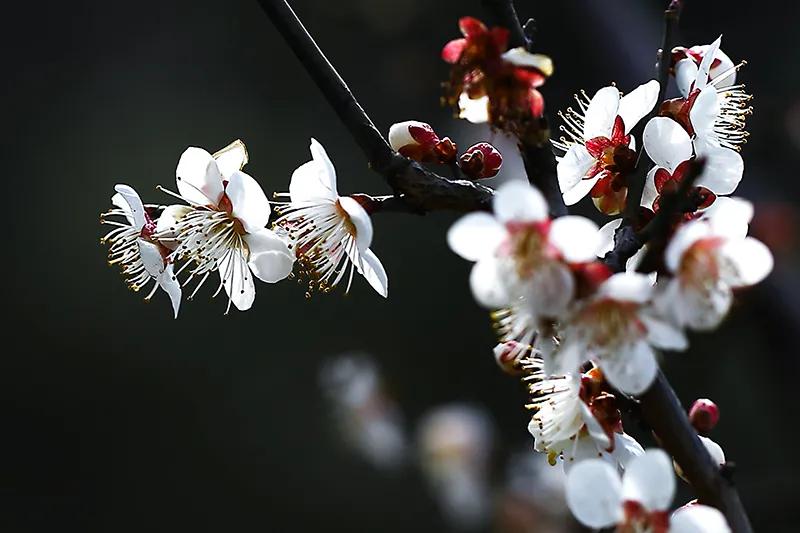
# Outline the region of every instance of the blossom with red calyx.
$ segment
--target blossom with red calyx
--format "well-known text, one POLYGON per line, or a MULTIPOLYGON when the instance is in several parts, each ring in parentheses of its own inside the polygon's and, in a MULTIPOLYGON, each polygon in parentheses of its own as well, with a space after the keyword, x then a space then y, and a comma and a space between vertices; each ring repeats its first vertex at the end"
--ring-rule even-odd
POLYGON ((525 374, 524 378, 530 398, 526 408, 534 412, 527 428, 534 438, 534 450, 547 454, 550 464, 555 465, 559 458, 563 463, 564 470, 568 471, 582 460, 599 457, 622 471, 631 459, 641 454, 643 450, 636 440, 624 433, 620 413, 617 407, 615 397, 609 393, 599 370, 593 369, 583 374, 575 373, 554 376, 546 374, 542 357, 535 352, 521 361, 521 367, 525 374))
POLYGON ((557 170, 560 187, 566 204, 573 205, 589 193, 599 211, 612 215, 622 211, 627 197, 627 176, 636 166, 636 151, 630 131, 655 105, 659 90, 659 82, 652 80, 624 96, 613 86, 602 88, 590 99, 583 93, 576 97, 578 109, 568 108, 566 113, 559 113, 565 123, 561 129, 568 135, 552 142, 554 146, 565 153, 559 159, 557 170))
POLYGON ((521 133, 531 126, 530 119, 542 117, 545 102, 537 90, 552 73, 552 62, 549 57, 539 54, 533 54, 522 48, 507 50, 509 30, 498 27, 488 28, 480 21, 471 17, 463 17, 458 24, 464 37, 448 42, 442 50, 442 59, 452 65, 450 82, 445 84, 445 102, 460 109, 460 117, 476 123, 487 122, 496 127, 515 133, 521 133))
MULTIPOLYGON (((688 74, 692 70, 688 63, 693 63, 695 67, 699 67, 707 53, 711 51, 712 45, 696 45, 689 48, 680 46, 672 48, 672 71, 674 75, 679 72, 683 75, 688 74)), ((708 76, 710 82, 731 70, 735 65, 728 55, 724 53, 721 49, 717 48, 714 52, 714 56, 709 69, 708 76)), ((725 87, 735 84, 736 72, 734 72, 720 81, 720 87, 725 87)))
POLYGON ((702 435, 708 435, 717 424, 720 417, 720 412, 718 406, 710 399, 701 398, 696 400, 692 405, 689 411, 689 419, 695 429, 702 435))
POLYGON ((657 449, 650 449, 631 460, 621 480, 617 470, 604 461, 597 459, 589 459, 578 464, 568 474, 566 485, 567 504, 577 520, 587 527, 598 529, 616 526, 619 532, 678 533, 729 533, 730 529, 722 513, 714 508, 699 504, 682 507, 670 515, 668 510, 674 496, 676 485, 672 462, 666 453, 657 449))
POLYGON ((502 156, 498 150, 491 144, 484 142, 480 142, 468 148, 458 159, 458 164, 464 174, 469 178, 475 180, 489 178, 496 176, 499 171, 502 164, 502 156))
POLYGON ((457 151, 455 143, 448 137, 441 139, 429 124, 413 120, 393 124, 389 131, 389 142, 392 148, 402 155, 416 161, 426 163, 449 163, 455 158, 457 151))
POLYGON ((102 238, 101 242, 109 244, 109 264, 119 264, 130 288, 135 291, 139 291, 153 281, 153 287, 144 300, 149 301, 159 287, 167 293, 171 301, 175 318, 177 317, 181 299, 181 288, 174 273, 174 264, 169 256, 170 250, 154 236, 157 224, 135 190, 127 185, 119 184, 115 186, 116 193, 112 198, 112 203, 115 207, 101 216, 101 223, 115 227, 102 238), (106 217, 123 217, 125 222, 110 220, 106 217))

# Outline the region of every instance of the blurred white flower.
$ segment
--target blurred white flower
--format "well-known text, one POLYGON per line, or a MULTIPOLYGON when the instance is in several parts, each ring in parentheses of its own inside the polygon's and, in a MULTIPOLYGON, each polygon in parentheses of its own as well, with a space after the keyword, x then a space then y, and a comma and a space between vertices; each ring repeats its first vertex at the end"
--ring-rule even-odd
POLYGON ((274 223, 286 231, 291 239, 301 269, 300 275, 309 278, 309 292, 313 290, 330 291, 348 274, 347 291, 352 281, 354 270, 358 271, 380 295, 386 297, 388 293, 388 279, 382 263, 369 248, 373 238, 373 228, 369 214, 354 197, 338 195, 336 174, 333 164, 320 143, 312 138, 310 148, 313 159, 296 169, 292 176, 289 188, 289 203, 279 208, 280 218, 274 223))
POLYGON ((115 207, 101 216, 102 223, 116 227, 102 238, 102 242, 109 243, 109 264, 119 264, 126 280, 132 290, 139 291, 153 281, 153 287, 145 299, 149 301, 159 286, 168 294, 172 304, 174 315, 177 318, 181 297, 181 289, 173 270, 173 264, 169 257, 170 250, 157 240, 154 236, 156 225, 134 189, 126 185, 118 184, 115 188, 116 193, 112 198, 112 203, 115 207), (108 216, 124 217, 125 221, 108 220, 108 216))

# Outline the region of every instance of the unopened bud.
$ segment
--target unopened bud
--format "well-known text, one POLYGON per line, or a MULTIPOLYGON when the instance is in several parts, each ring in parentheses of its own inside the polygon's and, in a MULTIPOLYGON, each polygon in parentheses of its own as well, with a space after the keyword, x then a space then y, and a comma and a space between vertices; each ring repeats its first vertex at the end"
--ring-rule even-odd
POLYGON ((461 169, 464 174, 471 179, 482 179, 494 177, 498 173, 502 163, 502 156, 498 150, 489 143, 482 142, 474 145, 467 149, 460 157, 458 162, 461 169))
POLYGON ((694 402, 689 411, 689 418, 691 423, 697 432, 702 435, 706 435, 710 433, 712 429, 716 426, 719 420, 720 414, 718 406, 712 400, 700 398, 694 402))
POLYGON ((454 159, 457 151, 456 145, 447 136, 441 140, 429 124, 417 121, 405 121, 391 125, 389 133, 389 142, 392 148, 402 155, 418 162, 431 162, 448 163, 454 159))
POLYGON ((511 375, 518 375, 522 373, 520 362, 523 358, 531 352, 531 347, 516 341, 506 341, 495 346, 493 352, 497 363, 503 371, 511 375))

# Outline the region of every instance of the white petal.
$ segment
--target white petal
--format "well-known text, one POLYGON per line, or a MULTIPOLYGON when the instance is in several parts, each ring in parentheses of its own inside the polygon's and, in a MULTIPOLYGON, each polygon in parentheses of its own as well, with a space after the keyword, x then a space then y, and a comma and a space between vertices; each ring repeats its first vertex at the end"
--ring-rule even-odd
POLYGON ((716 82, 713 84, 718 88, 722 88, 730 86, 734 84, 736 80, 736 74, 735 65, 728 55, 720 49, 718 49, 715 55, 715 59, 717 59, 721 62, 716 66, 712 66, 710 72, 711 80, 716 82), (723 74, 725 75, 725 79, 719 79, 723 74))
POLYGON ((629 463, 622 481, 622 496, 625 501, 635 501, 640 503, 649 511, 660 511, 668 509, 674 496, 676 484, 671 458, 661 449, 647 449, 643 455, 635 458, 629 463))
POLYGON ((559 345, 557 350, 549 357, 544 357, 544 371, 546 375, 563 375, 577 372, 582 364, 588 360, 587 348, 584 344, 573 339, 568 338, 559 345))
POLYGON ((285 241, 269 229, 263 228, 259 231, 244 236, 250 252, 248 264, 253 274, 264 282, 273 283, 283 280, 291 273, 295 259, 295 255, 288 247, 285 241))
POLYGON ((165 264, 159 248, 156 244, 147 241, 142 238, 137 239, 137 243, 141 259, 148 274, 153 277, 157 277, 165 270, 165 264))
POLYGON ((658 97, 660 86, 659 82, 655 80, 651 80, 641 85, 620 99, 617 114, 623 119, 626 133, 630 132, 637 123, 652 110, 656 103, 658 97))
POLYGON ((507 233, 505 229, 494 217, 487 213, 477 212, 465 215, 454 223, 447 232, 447 241, 451 249, 462 258, 476 262, 479 258, 493 253, 506 237, 507 233))
POLYGON ((744 199, 736 197, 718 197, 710 207, 703 212, 702 219, 708 221, 712 229, 714 235, 724 236, 728 238, 737 238, 742 239, 747 235, 748 227, 753 215, 753 208, 752 203, 744 199))
POLYGON ((472 99, 465 93, 461 93, 458 104, 460 109, 459 118, 463 118, 472 123, 479 124, 488 122, 489 118, 489 113, 488 109, 489 103, 489 96, 484 96, 477 99, 472 99))
POLYGON ((597 297, 605 297, 620 301, 628 301, 638 303, 644 303, 648 301, 652 295, 653 289, 651 281, 647 275, 638 273, 621 272, 613 275, 603 282, 598 289, 597 297))
POLYGON ((156 222, 156 232, 166 236, 160 238, 159 242, 171 250, 175 250, 179 245, 177 238, 177 233, 175 229, 177 222, 185 216, 191 209, 189 206, 175 204, 166 207, 162 212, 156 222))
POLYGON ((655 186, 655 174, 660 167, 655 165, 647 174, 645 180, 642 197, 640 205, 649 209, 652 209, 654 201, 659 194, 655 186))
POLYGON ((742 178, 744 166, 742 157, 737 151, 722 147, 715 147, 706 149, 706 165, 702 173, 696 181, 696 185, 706 187, 717 195, 727 195, 734 192, 742 178))
POLYGON ((362 261, 358 267, 360 272, 373 288, 379 294, 385 298, 388 297, 388 276, 382 264, 376 255, 370 249, 366 249, 360 256, 362 261))
POLYGON ((310 148, 313 159, 297 168, 292 174, 289 189, 291 199, 293 203, 316 202, 323 200, 336 200, 338 196, 335 170, 323 147, 316 140, 312 138, 310 148))
MULTIPOLYGON (((707 138, 716 139, 716 134, 714 131, 714 125, 720 113, 720 105, 718 96, 714 87, 710 86, 702 90, 695 100, 689 112, 689 118, 698 138, 707 138)), ((703 148, 707 143, 708 139, 698 145, 698 155, 704 155, 705 151, 703 148)))
POLYGON ((392 124, 389 131, 388 138, 391 147, 396 151, 406 146, 414 146, 419 144, 411 135, 409 131, 409 126, 421 125, 424 124, 418 121, 411 120, 392 124))
POLYGON ((255 287, 252 274, 242 254, 236 250, 232 250, 221 258, 218 264, 219 274, 224 286, 225 290, 233 304, 238 310, 243 311, 250 309, 255 299, 255 287))
POLYGON ((688 97, 692 89, 694 83, 697 77, 698 68, 694 61, 690 57, 677 62, 675 66, 675 77, 677 86, 681 94, 684 98, 688 97))
POLYGON ((599 229, 598 233, 599 237, 598 246, 596 250, 596 256, 600 258, 604 257, 609 252, 613 250, 615 244, 614 239, 616 230, 621 226, 622 218, 618 218, 607 223, 599 229))
POLYGON ((548 207, 546 201, 540 191, 522 180, 511 180, 498 188, 494 197, 493 208, 497 218, 501 223, 514 222, 535 222, 542 221, 548 218, 548 207))
POLYGON ((112 203, 123 209, 126 213, 126 217, 133 227, 140 230, 145 225, 146 221, 144 207, 140 198, 134 189, 129 186, 123 184, 119 184, 114 187, 122 200, 121 202, 116 194, 112 199, 112 203))
POLYGON ((644 147, 648 155, 656 165, 665 168, 672 173, 680 163, 691 158, 693 153, 693 149, 690 137, 680 124, 667 117, 655 117, 647 123, 643 135, 644 147))
POLYGON ((168 264, 163 272, 159 275, 158 282, 160 286, 168 295, 171 301, 175 318, 177 318, 181 300, 181 287, 174 273, 174 269, 173 264, 168 264))
POLYGON ((571 145, 565 154, 559 161, 557 167, 557 173, 561 192, 565 193, 577 185, 585 176, 595 162, 595 160, 589 153, 584 145, 578 143, 571 145))
POLYGON ((546 76, 550 76, 553 71, 553 63, 550 57, 542 54, 533 54, 529 52, 523 47, 516 47, 502 54, 502 59, 514 65, 524 67, 532 67, 537 69, 546 76))
POLYGON ((563 197, 565 204, 570 206, 575 204, 585 197, 591 190, 597 182, 602 177, 602 173, 598 173, 595 177, 588 179, 584 179, 579 182, 572 188, 563 193, 563 197))
POLYGON ((665 251, 665 263, 668 269, 674 273, 678 271, 684 252, 696 242, 711 235, 711 226, 701 221, 696 220, 685 224, 678 229, 669 243, 665 251))
POLYGON ((721 253, 731 262, 734 269, 734 275, 725 280, 733 287, 749 286, 760 282, 772 271, 774 260, 772 254, 764 244, 752 237, 748 237, 744 239, 730 239, 722 246, 721 253))
POLYGON ((679 291, 680 298, 673 302, 674 312, 679 318, 680 323, 684 324, 694 330, 699 331, 709 331, 717 328, 727 314, 731 306, 733 298, 732 290, 728 284, 720 281, 714 285, 703 290, 694 290, 690 284, 679 291))
POLYGON ((201 148, 190 147, 182 154, 176 169, 176 181, 178 190, 182 197, 190 203, 197 205, 218 205, 223 193, 223 179, 216 162, 210 153, 201 148))
POLYGON ((350 220, 355 228, 356 234, 356 245, 359 251, 363 253, 371 245, 373 236, 373 228, 370 216, 362 206, 354 199, 348 196, 339 197, 339 204, 348 215, 350 220))
POLYGON ((681 507, 672 514, 670 520, 670 533, 730 533, 730 529, 724 516, 720 511, 714 508, 700 504, 693 504, 687 506, 681 507))
POLYGON ((724 451, 720 445, 711 439, 703 436, 698 435, 699 438, 708 452, 716 464, 720 465, 724 465, 726 462, 724 451))
POLYGON ((606 137, 610 137, 611 133, 618 111, 620 96, 619 91, 616 87, 611 86, 600 89, 592 98, 585 114, 583 136, 585 141, 599 136, 606 137))
POLYGON ((641 394, 649 388, 656 376, 658 367, 653 350, 646 341, 641 341, 617 348, 615 353, 599 360, 600 366, 609 382, 622 392, 633 395, 641 394))
POLYGON ((520 291, 529 306, 532 316, 538 316, 543 315, 548 317, 559 318, 564 316, 573 297, 575 289, 575 281, 572 272, 568 266, 562 262, 552 261, 543 264, 534 272, 533 276, 524 283, 520 291))
POLYGON ((688 340, 682 330, 663 320, 644 313, 640 313, 640 318, 647 329, 647 337, 649 342, 654 346, 664 349, 682 351, 688 348, 688 340))
POLYGON ((698 68, 695 84, 695 89, 703 89, 708 84, 711 67, 716 53, 720 46, 722 37, 721 35, 705 50, 703 58, 698 68))
POLYGON ((625 433, 614 433, 614 450, 611 455, 624 470, 634 458, 644 454, 644 450, 640 444, 632 437, 625 433))
POLYGON ((271 210, 269 202, 261 187, 255 179, 242 171, 236 171, 231 175, 225 191, 232 205, 232 213, 242 224, 248 233, 254 233, 265 227, 269 220, 271 210))
POLYGON ((602 450, 610 448, 611 442, 599 421, 594 416, 584 401, 579 402, 582 418, 590 437, 594 440, 597 447, 602 450))
POLYGON ((239 171, 248 163, 248 154, 245 145, 241 140, 237 139, 227 146, 216 152, 213 156, 217 163, 217 166, 224 179, 229 179, 234 172, 239 171))
POLYGON ((501 308, 509 305, 509 297, 499 275, 497 260, 493 257, 485 257, 474 264, 470 274, 470 285, 474 296, 478 303, 488 308, 501 308))
POLYGON ((580 216, 564 216, 554 220, 551 225, 548 237, 550 243, 560 250, 566 262, 571 263, 589 262, 595 259, 597 249, 601 242, 598 226, 592 221, 580 216))
POLYGON ((569 473, 566 483, 566 497, 568 506, 577 520, 586 526, 597 529, 611 526, 620 522, 623 518, 621 482, 615 469, 603 460, 592 459, 581 462, 573 467, 569 473))

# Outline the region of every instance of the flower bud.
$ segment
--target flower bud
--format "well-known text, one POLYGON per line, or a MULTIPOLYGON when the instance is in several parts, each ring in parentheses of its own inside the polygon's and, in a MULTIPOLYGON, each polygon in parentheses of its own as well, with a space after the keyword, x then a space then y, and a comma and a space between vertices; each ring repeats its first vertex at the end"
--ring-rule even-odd
POLYGON ((700 398, 694 402, 689 411, 689 418, 691 423, 700 435, 707 435, 715 427, 719 420, 720 415, 718 406, 712 400, 700 398))
POLYGON ((452 161, 455 157, 457 149, 455 144, 447 137, 440 139, 433 129, 429 124, 417 121, 405 121, 391 125, 389 132, 389 142, 392 148, 402 155, 419 162, 431 162, 446 163, 452 161))
POLYGON ((463 173, 469 178, 474 180, 494 177, 498 173, 502 163, 502 156, 498 150, 489 143, 482 142, 474 145, 467 149, 459 158, 458 163, 463 173))
POLYGON ((515 341, 506 341, 495 346, 493 350, 496 362, 505 373, 512 375, 518 375, 522 373, 520 362, 523 358, 531 352, 531 347, 515 341))

